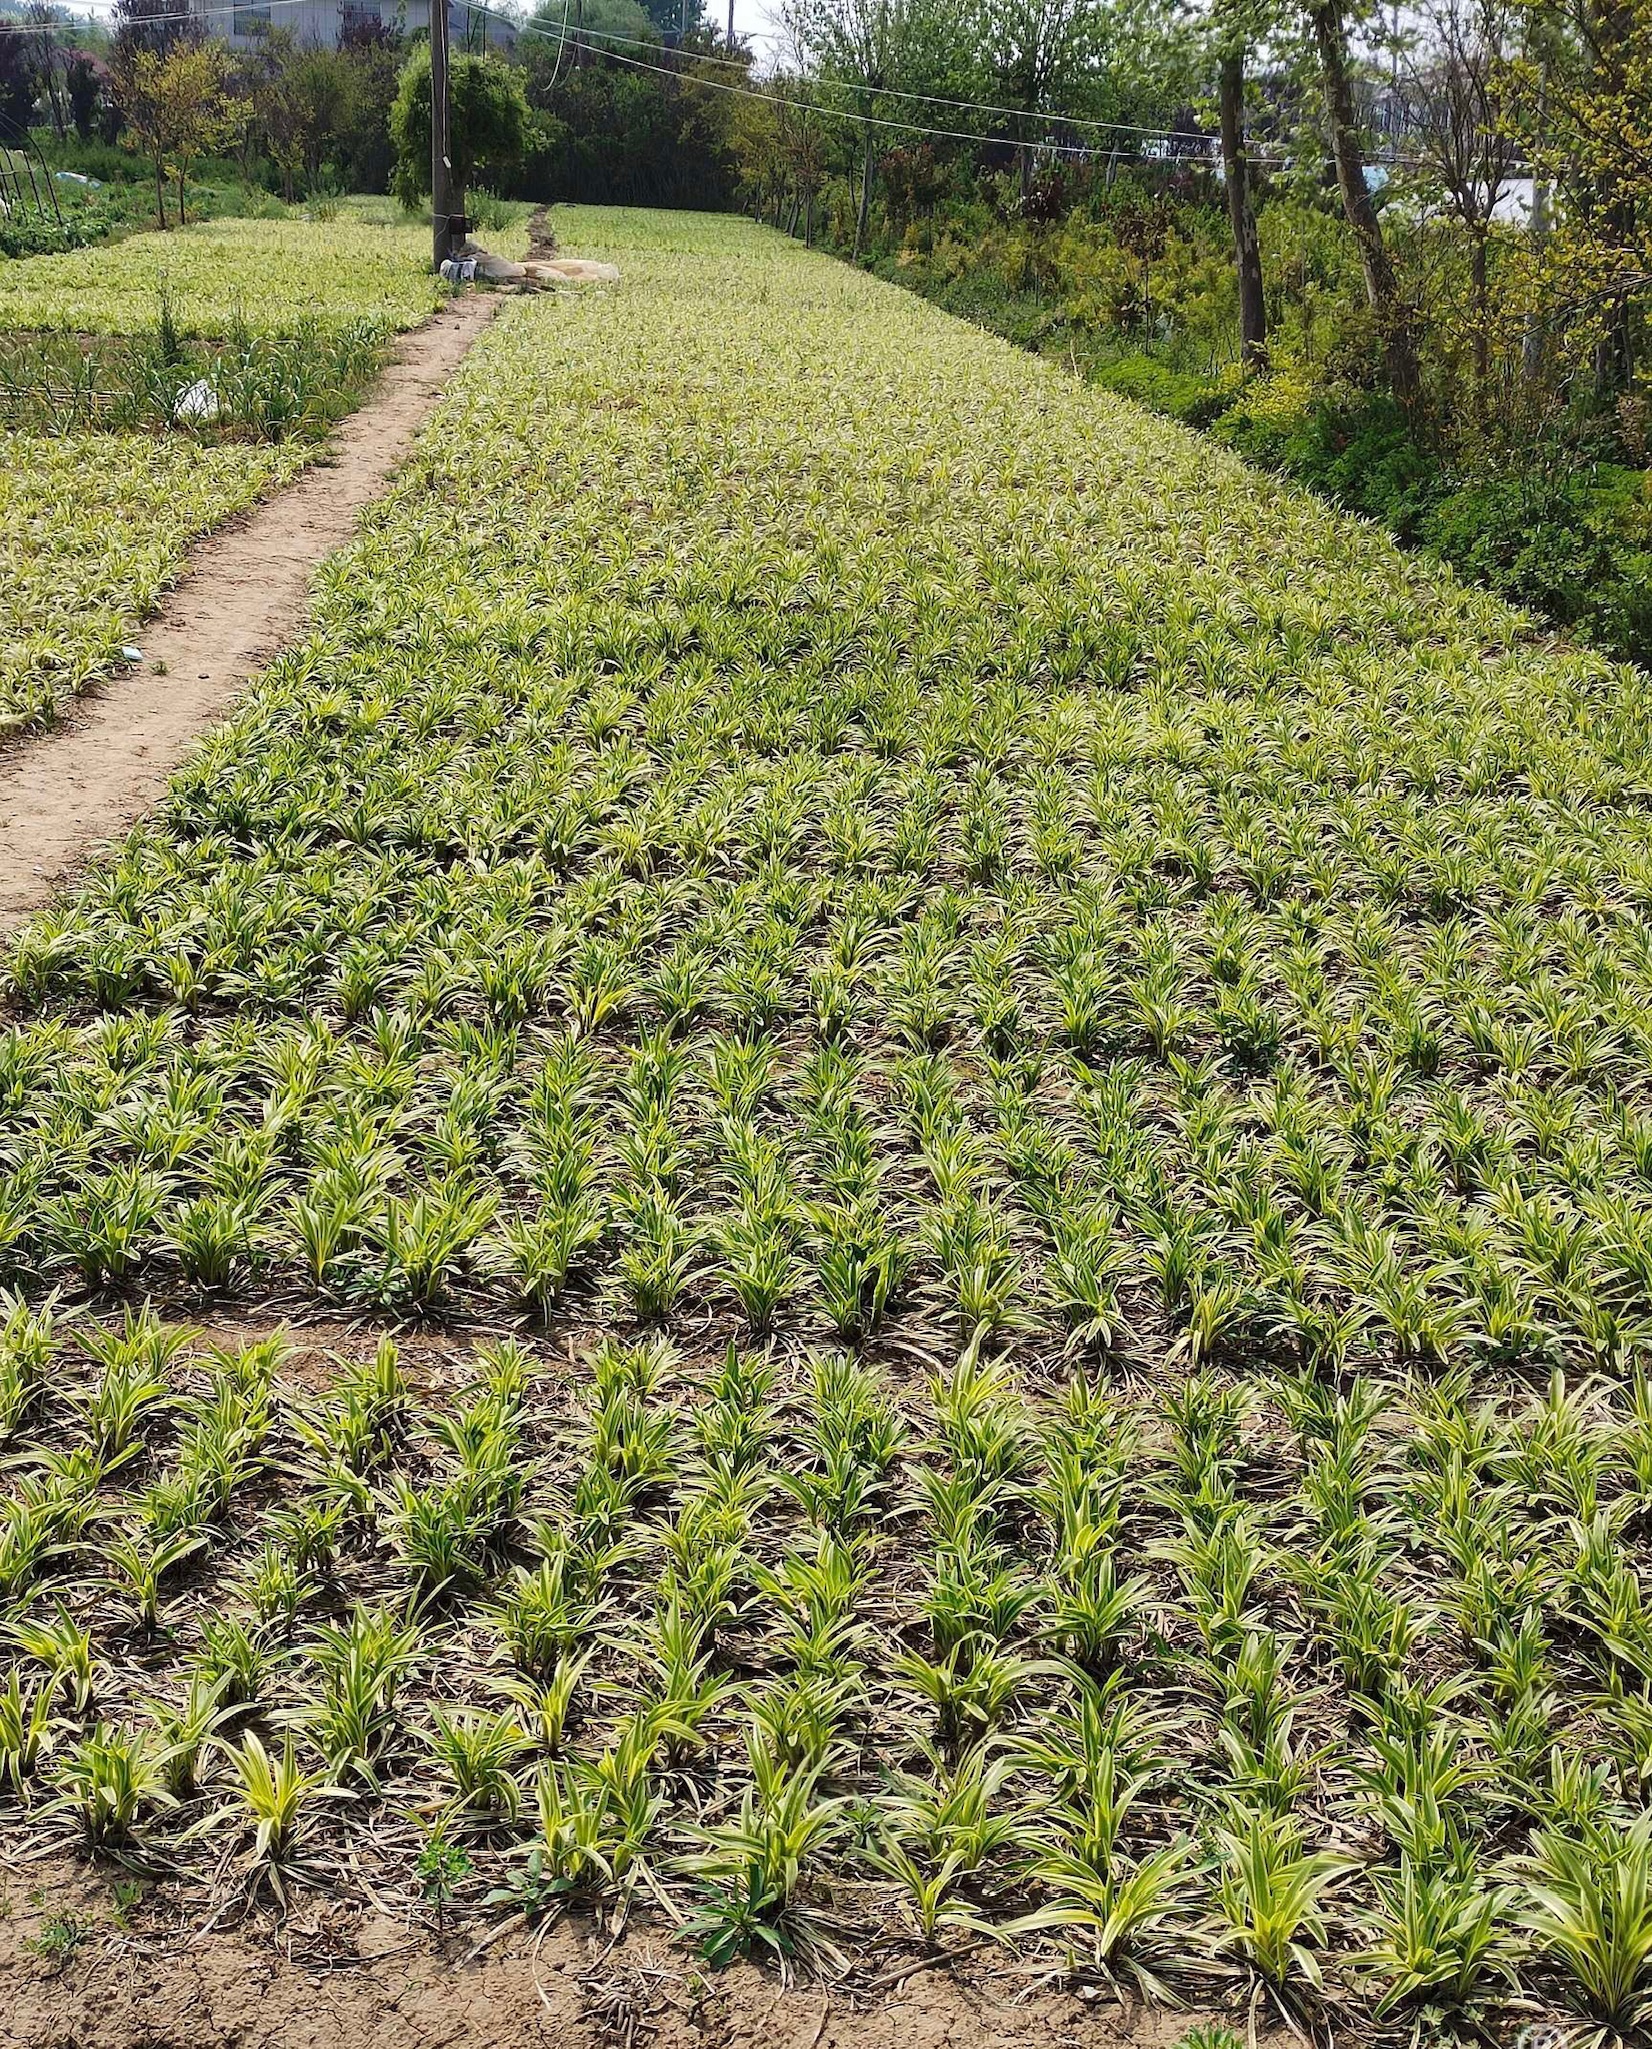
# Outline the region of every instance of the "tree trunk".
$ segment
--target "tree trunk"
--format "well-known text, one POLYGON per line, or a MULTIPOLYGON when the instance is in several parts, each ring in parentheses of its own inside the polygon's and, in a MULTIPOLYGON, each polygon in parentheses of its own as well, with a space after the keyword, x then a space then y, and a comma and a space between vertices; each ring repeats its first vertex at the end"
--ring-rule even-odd
MULTIPOLYGON (((1535 171, 1528 231, 1532 251, 1540 271, 1550 232, 1551 220, 1549 183, 1539 164, 1535 171)), ((1544 318, 1539 305, 1535 304, 1526 322, 1522 340, 1522 375, 1526 385, 1540 384, 1543 375, 1546 337, 1544 318)), ((1545 127, 1550 67, 1545 59, 1540 71, 1536 118, 1537 140, 1541 147, 1545 127)))
POLYGON ((1409 414, 1420 404, 1421 383, 1412 312, 1403 299, 1386 246, 1378 214, 1366 182, 1340 0, 1321 0, 1309 10, 1322 75, 1328 131, 1343 208, 1358 245, 1369 303, 1377 321, 1389 383, 1395 397, 1409 414))
POLYGON ((178 227, 182 228, 186 223, 185 192, 185 175, 182 163, 180 163, 177 174, 178 227))
POLYGON ((167 229, 168 223, 165 205, 164 161, 157 157, 155 163, 158 226, 163 232, 167 229))
POLYGON ((1219 106, 1224 178, 1234 249, 1239 292, 1242 359, 1248 371, 1266 371, 1268 364, 1266 313, 1259 241, 1250 188, 1244 121, 1244 53, 1236 50, 1221 57, 1219 75, 1219 106))
POLYGON ((1488 267, 1489 223, 1478 219, 1471 228, 1470 273, 1472 312, 1472 355, 1476 404, 1483 416, 1490 373, 1490 321, 1488 267))
MULTIPOLYGON (((1597 393, 1603 397, 1634 385, 1636 362, 1630 296, 1620 290, 1608 300, 1604 314, 1604 332, 1597 356, 1597 393)), ((1635 203, 1618 198, 1605 210, 1609 245, 1620 249, 1632 246, 1636 217, 1635 203)))
POLYGON ((859 261, 867 234, 874 149, 872 129, 868 124, 866 131, 861 183, 852 260, 859 261))

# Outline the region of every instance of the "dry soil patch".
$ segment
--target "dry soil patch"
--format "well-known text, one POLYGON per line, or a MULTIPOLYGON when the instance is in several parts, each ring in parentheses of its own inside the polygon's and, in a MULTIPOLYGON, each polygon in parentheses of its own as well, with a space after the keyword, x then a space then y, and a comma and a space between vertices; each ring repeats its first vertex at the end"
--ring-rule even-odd
MULTIPOLYGON (((539 1934, 517 1929, 478 1954, 475 1925, 438 1937, 428 1926, 300 1893, 282 1922, 260 1912, 241 1925, 202 1932, 170 1916, 162 1888, 124 1905, 113 1902, 114 1871, 8 1860, 0 1870, 10 1910, 0 1921, 0 2044, 5 2049, 377 2049, 739 2049, 1170 2049, 1203 2013, 1118 2004, 1100 1988, 1042 1988, 1014 1967, 929 1966, 895 1984, 868 1971, 859 1988, 791 1983, 751 1966, 702 1972, 685 1949, 664 1934, 634 1930, 616 1942, 563 1921, 539 1934), (67 1956, 54 1955, 49 1929, 66 1921, 82 1932, 67 1956)), ((1273 2049, 1279 2032, 1269 2029, 1257 2049, 1273 2049)))

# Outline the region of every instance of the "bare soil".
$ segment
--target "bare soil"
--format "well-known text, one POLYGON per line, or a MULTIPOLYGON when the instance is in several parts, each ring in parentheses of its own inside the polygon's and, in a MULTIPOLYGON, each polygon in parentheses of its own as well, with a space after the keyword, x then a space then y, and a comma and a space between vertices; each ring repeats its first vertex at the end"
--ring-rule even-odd
POLYGON ((96 849, 129 827, 155 799, 203 730, 222 716, 242 688, 305 623, 312 572, 351 537, 361 510, 383 492, 458 364, 500 303, 489 294, 462 297, 402 340, 368 401, 338 429, 327 452, 290 486, 216 532, 190 552, 187 570, 138 640, 145 659, 78 700, 52 729, 26 739, 0 761, 0 931, 13 929, 50 899, 96 849))
POLYGON ((1076 1992, 1040 1986, 1015 1969, 979 1970, 973 1957, 903 1972, 900 1960, 854 1989, 793 1982, 747 1965, 705 1974, 664 1933, 630 1932, 617 1942, 567 1923, 504 1937, 478 1955, 475 1926, 441 1933, 399 1918, 300 1895, 285 1921, 264 1918, 206 1932, 174 1920, 161 1889, 115 1888, 121 1873, 53 1862, 34 1866, 7 1861, 5 1913, 0 1922, 0 2042, 7 2049, 439 2049, 492 2049, 542 2043, 570 2049, 1058 2049, 1169 2049, 1202 2014, 1121 2003, 1094 1985, 1076 1992))

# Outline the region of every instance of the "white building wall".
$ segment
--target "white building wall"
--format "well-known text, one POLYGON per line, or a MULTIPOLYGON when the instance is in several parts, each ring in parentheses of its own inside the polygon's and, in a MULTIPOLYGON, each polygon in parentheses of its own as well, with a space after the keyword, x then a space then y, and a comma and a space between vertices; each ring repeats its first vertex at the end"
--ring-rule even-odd
MULTIPOLYGON (((430 0, 296 0, 215 0, 189 0, 207 32, 240 48, 250 47, 266 27, 288 28, 300 44, 335 47, 346 24, 367 17, 409 35, 429 32, 430 0)), ((484 17, 478 13, 475 39, 469 35, 469 10, 462 0, 450 0, 450 34, 455 44, 467 46, 482 36, 484 17)), ((514 49, 518 37, 513 25, 490 14, 485 19, 487 46, 500 49, 514 49)))

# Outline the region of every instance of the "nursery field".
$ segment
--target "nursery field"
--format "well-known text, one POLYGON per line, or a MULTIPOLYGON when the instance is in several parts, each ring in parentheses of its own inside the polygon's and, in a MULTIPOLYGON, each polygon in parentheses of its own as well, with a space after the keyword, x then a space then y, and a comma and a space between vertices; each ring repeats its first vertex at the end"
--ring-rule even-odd
POLYGON ((442 286, 429 270, 429 230, 419 225, 371 225, 347 213, 325 223, 294 219, 220 219, 173 231, 138 234, 116 243, 0 264, 0 328, 127 335, 153 326, 163 292, 180 332, 189 336, 219 335, 238 319, 257 331, 287 331, 307 319, 336 326, 371 317, 386 331, 413 326, 437 305, 442 286))
POLYGON ((19 1296, 0 1339, 0 1579, 12 1662, 0 1689, 0 1837, 128 1859, 202 1918, 329 1893, 485 1926, 512 1913, 656 1928, 702 1968, 746 1954, 867 1981, 940 1950, 1336 2028, 1397 2043, 1443 2022, 1497 2042, 1532 2024, 1632 2032, 1652 2000, 1652 1387, 1652 866, 1647 678, 1561 646, 1360 526, 901 293, 737 221, 566 210, 563 246, 622 264, 615 291, 513 303, 475 349, 400 485, 325 579, 317 623, 180 776, 160 811, 13 946, 0 1060, 0 1257, 19 1296))
POLYGON ((421 230, 370 224, 350 215, 332 222, 229 220, 56 256, 0 263, 0 426, 7 431, 7 460, 0 478, 0 730, 46 719, 88 681, 105 674, 179 568, 190 543, 298 472, 332 425, 359 402, 395 330, 421 321, 441 299, 421 230), (208 393, 206 411, 177 416, 180 393, 208 393))
POLYGON ((297 472, 314 451, 293 443, 204 445, 188 436, 83 433, 12 438, 0 477, 0 730, 37 722, 117 662, 122 647, 178 570, 189 543, 297 472))

